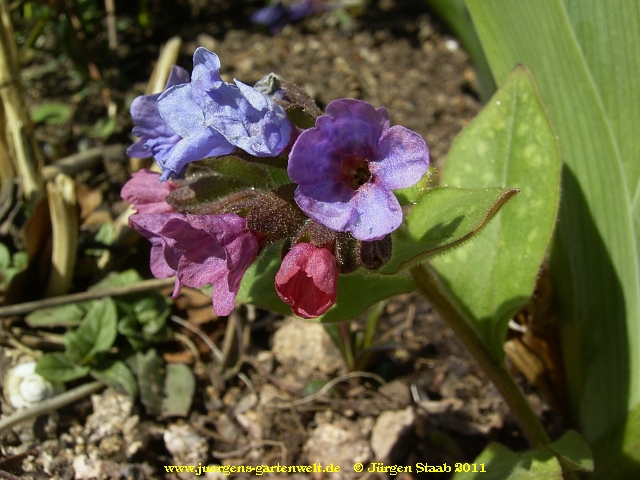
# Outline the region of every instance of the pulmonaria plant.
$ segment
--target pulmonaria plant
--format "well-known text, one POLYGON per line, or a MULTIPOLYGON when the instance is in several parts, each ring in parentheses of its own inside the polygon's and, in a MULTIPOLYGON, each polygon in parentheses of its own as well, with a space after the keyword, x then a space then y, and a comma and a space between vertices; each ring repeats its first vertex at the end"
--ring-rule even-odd
POLYGON ((197 287, 213 284, 212 303, 218 316, 231 313, 243 275, 255 259, 272 244, 282 245, 282 262, 274 280, 276 294, 299 316, 312 319, 325 313, 336 303, 339 277, 363 268, 376 271, 391 258, 392 246, 390 234, 402 224, 402 210, 393 190, 411 187, 423 177, 429 165, 429 152, 421 136, 401 126, 391 126, 386 110, 355 99, 338 99, 328 105, 324 116, 302 90, 272 74, 251 87, 236 80, 232 85, 221 80, 218 56, 200 47, 195 53, 192 77, 176 66, 163 94, 139 97, 132 105, 134 133, 142 137, 127 151, 130 155, 155 157, 163 173, 137 172, 123 188, 121 195, 137 209, 129 224, 151 242, 151 272, 158 278, 176 277, 174 297, 182 286, 197 287))

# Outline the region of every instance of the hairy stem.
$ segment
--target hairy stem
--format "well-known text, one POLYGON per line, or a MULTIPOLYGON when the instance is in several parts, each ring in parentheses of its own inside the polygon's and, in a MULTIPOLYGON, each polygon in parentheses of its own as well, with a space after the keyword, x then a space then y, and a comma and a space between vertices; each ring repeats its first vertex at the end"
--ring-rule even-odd
POLYGON ((418 286, 418 290, 442 316, 447 323, 472 356, 480 365, 506 401, 531 445, 535 446, 550 443, 550 438, 512 377, 500 362, 496 360, 477 334, 445 292, 436 275, 428 265, 420 264, 411 269, 411 273, 418 286))

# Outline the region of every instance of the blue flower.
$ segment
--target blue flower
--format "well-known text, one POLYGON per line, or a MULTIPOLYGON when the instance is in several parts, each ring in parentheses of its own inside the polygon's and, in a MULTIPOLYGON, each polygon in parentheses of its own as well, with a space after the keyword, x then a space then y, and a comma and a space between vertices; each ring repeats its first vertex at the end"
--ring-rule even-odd
POLYGON ((146 156, 154 155, 163 171, 162 179, 181 174, 189 163, 213 156, 227 155, 239 148, 252 155, 261 157, 278 155, 289 143, 292 127, 283 108, 275 103, 273 99, 251 87, 236 80, 234 84, 223 82, 219 74, 220 62, 216 55, 201 47, 194 52, 194 67, 191 81, 175 83, 158 96, 139 97, 132 105, 132 114, 137 125, 133 132, 145 133, 145 137, 130 148, 128 153, 139 152, 138 144, 144 142, 146 156))
POLYGON ((339 99, 330 103, 326 109, 327 114, 317 118, 315 127, 304 131, 295 142, 289 158, 288 173, 293 182, 298 184, 295 194, 295 200, 304 213, 317 222, 334 231, 349 232, 358 240, 367 241, 378 240, 398 228, 402 221, 402 209, 392 190, 409 187, 418 182, 427 170, 429 163, 429 152, 424 140, 416 133, 401 126, 390 127, 388 114, 384 108, 376 109, 368 103, 353 99, 339 99))
MULTIPOLYGON (((133 134, 140 139, 128 148, 126 152, 130 157, 147 158, 153 156, 160 163, 166 162, 172 150, 181 138, 175 131, 171 129, 160 115, 157 102, 161 93, 149 95, 140 96, 133 100, 130 108, 130 112, 136 126, 132 130, 133 134)), ((174 66, 171 70, 165 89, 177 85, 189 82, 189 73, 181 67, 174 66)))

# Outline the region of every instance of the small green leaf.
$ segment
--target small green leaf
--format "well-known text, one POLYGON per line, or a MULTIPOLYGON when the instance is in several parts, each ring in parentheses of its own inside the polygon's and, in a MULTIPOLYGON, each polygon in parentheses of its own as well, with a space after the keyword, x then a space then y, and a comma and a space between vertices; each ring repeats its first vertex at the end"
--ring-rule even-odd
POLYGON ((67 355, 75 362, 81 365, 86 365, 92 361, 96 353, 101 352, 106 352, 112 347, 117 335, 117 311, 115 303, 109 296, 94 302, 93 302, 77 330, 71 332, 67 332, 64 337, 67 355))
POLYGON ((2 243, 0 243, 0 269, 4 269, 10 267, 12 262, 11 255, 9 249, 2 243))
POLYGON ((126 364, 120 360, 106 359, 101 359, 101 361, 97 362, 96 366, 89 371, 91 375, 98 380, 102 381, 119 392, 127 394, 133 398, 137 397, 138 391, 136 380, 133 374, 126 364))
POLYGON ((96 291, 101 291, 124 286, 134 284, 143 280, 138 272, 134 269, 130 269, 122 272, 111 272, 102 280, 92 286, 89 290, 96 291))
POLYGON ((68 356, 61 352, 54 352, 52 353, 45 353, 38 361, 36 367, 35 372, 50 381, 63 383, 81 378, 89 374, 90 368, 86 366, 80 366, 73 362, 68 356))
POLYGON ((195 378, 189 366, 182 364, 170 364, 166 364, 165 391, 165 397, 162 404, 162 413, 163 417, 176 416, 186 417, 190 410, 195 390, 195 378))
POLYGON ((393 252, 391 260, 378 272, 385 274, 393 274, 429 257, 457 246, 468 240, 481 230, 507 201, 517 194, 518 190, 500 187, 468 189, 460 188, 440 187, 425 192, 418 200, 405 220, 405 224, 393 234, 393 252))
POLYGON ((54 102, 48 102, 34 108, 31 113, 31 117, 34 123, 38 123, 43 122, 50 125, 62 125, 68 122, 72 115, 72 108, 65 104, 54 102))
POLYGON ((81 303, 73 303, 50 308, 40 309, 33 312, 25 318, 26 323, 32 328, 62 326, 65 327, 75 326, 80 324, 87 311, 88 306, 86 302, 81 303))
POLYGON ((116 116, 112 117, 108 117, 102 118, 97 121, 94 126, 84 126, 81 128, 82 132, 93 138, 105 139, 109 137, 114 131, 116 126, 116 116))

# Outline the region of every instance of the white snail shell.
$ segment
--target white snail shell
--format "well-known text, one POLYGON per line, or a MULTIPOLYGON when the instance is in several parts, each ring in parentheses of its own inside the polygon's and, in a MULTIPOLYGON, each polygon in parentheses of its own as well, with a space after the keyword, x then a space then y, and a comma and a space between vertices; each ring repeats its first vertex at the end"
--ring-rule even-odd
POLYGON ((16 409, 20 408, 24 408, 35 405, 53 396, 62 389, 58 386, 53 384, 35 372, 36 362, 31 361, 16 365, 9 370, 6 375, 4 381, 4 395, 9 404, 16 409))

